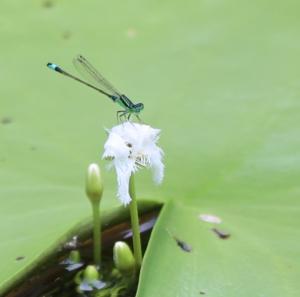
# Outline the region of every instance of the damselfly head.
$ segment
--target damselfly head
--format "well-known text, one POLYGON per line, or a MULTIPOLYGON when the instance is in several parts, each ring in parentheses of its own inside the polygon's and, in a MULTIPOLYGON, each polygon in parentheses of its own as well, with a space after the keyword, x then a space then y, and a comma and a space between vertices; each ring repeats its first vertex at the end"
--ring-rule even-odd
POLYGON ((142 103, 138 103, 134 105, 134 108, 136 112, 139 112, 144 109, 144 104, 142 103))

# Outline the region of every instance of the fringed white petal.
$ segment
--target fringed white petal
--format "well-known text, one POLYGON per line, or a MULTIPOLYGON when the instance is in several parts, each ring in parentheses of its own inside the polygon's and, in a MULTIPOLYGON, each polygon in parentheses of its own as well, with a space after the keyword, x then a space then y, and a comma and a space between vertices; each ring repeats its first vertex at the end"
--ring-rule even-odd
POLYGON ((157 149, 151 156, 151 166, 153 174, 153 179, 156 184, 160 184, 163 180, 164 176, 164 165, 162 161, 163 156, 163 152, 161 149, 157 147, 157 149))
POLYGON ((125 162, 118 160, 114 160, 114 163, 117 175, 118 187, 118 192, 117 196, 124 206, 128 205, 130 203, 131 199, 130 195, 129 194, 129 180, 131 175, 135 170, 135 165, 133 160, 127 161, 129 162, 125 162))
POLYGON ((128 157, 128 148, 125 144, 124 141, 121 136, 116 133, 112 131, 111 131, 107 140, 104 146, 104 153, 102 157, 103 159, 126 158, 128 157))

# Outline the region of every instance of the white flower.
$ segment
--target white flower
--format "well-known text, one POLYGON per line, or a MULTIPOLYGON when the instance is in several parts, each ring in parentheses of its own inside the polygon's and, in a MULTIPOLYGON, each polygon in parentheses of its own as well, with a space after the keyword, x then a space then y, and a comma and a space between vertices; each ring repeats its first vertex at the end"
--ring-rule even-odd
POLYGON ((108 134, 108 138, 104 146, 104 153, 102 158, 105 159, 110 160, 110 167, 115 167, 118 183, 118 196, 122 203, 125 205, 129 204, 131 200, 129 193, 129 181, 131 174, 135 173, 138 169, 144 167, 152 169, 154 182, 158 184, 162 182, 164 174, 164 164, 162 163, 163 151, 156 144, 159 138, 160 129, 155 129, 148 125, 129 122, 124 122, 124 123, 114 127, 110 130, 107 130, 108 134))

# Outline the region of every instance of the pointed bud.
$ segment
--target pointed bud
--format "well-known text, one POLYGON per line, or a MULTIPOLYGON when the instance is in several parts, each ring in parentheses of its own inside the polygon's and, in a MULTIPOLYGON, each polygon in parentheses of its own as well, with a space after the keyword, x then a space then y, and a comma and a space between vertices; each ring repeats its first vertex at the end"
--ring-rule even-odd
POLYGON ((113 253, 114 262, 117 269, 123 274, 132 274, 135 272, 136 264, 133 254, 130 248, 127 244, 127 243, 120 241, 119 241, 114 244, 113 253))
POLYGON ((94 163, 89 165, 87 173, 86 182, 86 193, 92 203, 92 204, 100 202, 101 196, 102 198, 103 189, 103 185, 99 166, 94 163))
POLYGON ((99 279, 99 273, 94 265, 88 265, 85 269, 83 273, 83 279, 88 283, 93 283, 95 281, 99 279))

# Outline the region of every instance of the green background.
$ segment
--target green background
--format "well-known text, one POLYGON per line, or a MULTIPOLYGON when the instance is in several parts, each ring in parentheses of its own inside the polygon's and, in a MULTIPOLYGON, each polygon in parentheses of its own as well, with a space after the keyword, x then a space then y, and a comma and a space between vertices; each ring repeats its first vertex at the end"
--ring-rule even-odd
POLYGON ((72 58, 79 53, 83 54, 115 85, 135 102, 143 102, 145 106, 142 117, 145 122, 162 130, 160 144, 165 152, 166 173, 163 185, 158 188, 153 185, 149 171, 137 175, 137 190, 139 198, 173 202, 167 205, 155 229, 144 262, 138 296, 196 296, 202 289, 209 296, 299 296, 299 254, 300 137, 299 119, 300 103, 299 70, 300 30, 299 1, 224 1, 220 0, 182 1, 36 1, 2 0, 0 6, 0 230, 1 234, 0 251, 0 287, 4 287, 13 277, 17 277, 41 255, 46 248, 89 214, 89 206, 83 191, 85 170, 90 162, 101 162, 105 181, 104 210, 119 204, 115 197, 116 185, 114 173, 104 171, 105 163, 100 160, 106 135, 103 128, 115 125, 118 107, 102 96, 47 69, 46 62, 54 62, 73 73, 72 58), (231 239, 220 241, 198 217, 199 213, 212 213, 223 218, 223 227, 232 234, 231 239), (185 238, 194 248, 192 253, 187 254, 181 251, 165 230, 166 226, 179 237, 185 238), (17 256, 26 256, 23 261, 14 261, 17 256))

